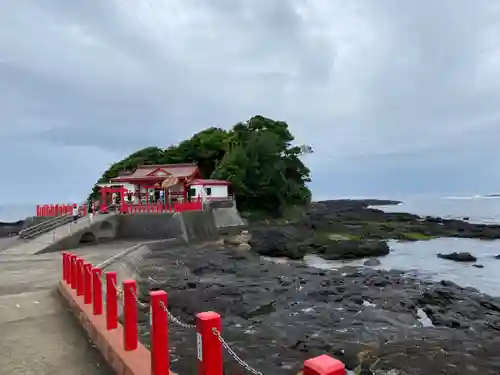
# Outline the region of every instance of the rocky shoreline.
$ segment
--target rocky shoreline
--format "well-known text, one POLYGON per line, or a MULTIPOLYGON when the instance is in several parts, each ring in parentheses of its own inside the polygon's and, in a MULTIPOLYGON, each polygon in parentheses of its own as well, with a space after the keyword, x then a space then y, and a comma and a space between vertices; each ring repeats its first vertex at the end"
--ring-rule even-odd
MULTIPOLYGON (((330 260, 349 259, 386 255, 390 252, 385 240, 393 239, 404 241, 419 241, 442 237, 471 238, 489 240, 500 239, 500 225, 491 225, 470 223, 464 220, 443 219, 438 217, 422 217, 408 213, 388 213, 370 206, 394 204, 399 202, 371 200, 358 201, 352 200, 336 200, 312 203, 308 211, 296 220, 287 222, 254 222, 248 228, 251 234, 250 245, 254 251, 266 256, 287 257, 291 259, 302 259, 304 255, 313 253, 330 260)), ((232 231, 226 231, 230 235, 232 231)))
MULTIPOLYGON (((384 241, 391 239, 413 241, 445 236, 490 239, 500 238, 500 226, 475 224, 464 221, 421 217, 403 213, 388 213, 368 207, 383 202, 351 201, 316 202, 300 219, 287 222, 253 222, 244 230, 225 230, 219 243, 153 251, 139 269, 139 280, 142 297, 151 289, 163 289, 169 292, 169 310, 182 321, 193 324, 196 312, 212 310, 219 312, 223 318, 223 336, 247 364, 266 374, 296 374, 303 360, 319 354, 328 353, 343 361, 349 369, 365 375, 375 374, 408 375, 434 374, 463 375, 500 373, 500 299, 486 295, 472 288, 463 288, 449 281, 435 282, 420 279, 397 270, 389 271, 349 267, 327 271, 305 266, 300 259, 306 254, 316 254, 328 259, 349 259, 386 254, 389 250, 384 241), (291 260, 278 262, 268 261, 260 255, 283 258, 291 260)), ((196 345, 194 331, 171 324, 172 368, 179 373, 195 372, 196 345)), ((141 311, 141 339, 148 344, 149 318, 146 311, 141 311)), ((228 374, 243 374, 244 370, 229 357, 225 357, 225 366, 228 374)))
MULTIPOLYGON (((344 268, 337 271, 323 271, 292 262, 283 265, 267 261, 251 251, 228 246, 209 245, 205 246, 153 251, 150 257, 144 260, 139 273, 140 289, 144 298, 147 290, 159 288, 169 291, 169 310, 182 321, 192 324, 196 312, 215 310, 223 316, 223 336, 247 363, 265 374, 296 374, 304 359, 327 352, 344 362, 349 369, 362 368, 364 374, 495 374, 500 372, 500 299, 487 296, 471 288, 463 288, 447 281, 437 283, 416 279, 398 271, 378 271, 371 269, 344 268)), ((171 324, 172 366, 179 373, 195 372, 196 345, 193 331, 171 324)), ((141 339, 148 343, 149 318, 146 311, 141 311, 141 339)), ((242 369, 228 356, 225 360, 228 374, 243 374, 242 369)))

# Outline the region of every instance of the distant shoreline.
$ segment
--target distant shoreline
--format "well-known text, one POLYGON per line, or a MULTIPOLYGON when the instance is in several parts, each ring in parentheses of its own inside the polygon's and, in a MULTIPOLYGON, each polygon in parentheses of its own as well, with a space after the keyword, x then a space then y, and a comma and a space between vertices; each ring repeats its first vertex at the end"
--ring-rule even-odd
POLYGON ((0 238, 11 237, 17 235, 21 229, 25 221, 26 220, 19 220, 15 222, 0 222, 0 238))

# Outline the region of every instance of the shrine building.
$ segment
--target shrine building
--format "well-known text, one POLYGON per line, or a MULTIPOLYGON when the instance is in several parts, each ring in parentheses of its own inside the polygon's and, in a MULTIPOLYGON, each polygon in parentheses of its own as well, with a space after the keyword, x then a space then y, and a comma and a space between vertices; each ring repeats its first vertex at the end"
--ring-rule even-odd
POLYGON ((117 177, 112 179, 107 183, 101 183, 96 185, 103 188, 124 188, 128 193, 125 194, 125 200, 130 203, 143 204, 158 202, 161 196, 162 190, 166 202, 180 202, 189 200, 193 198, 200 198, 204 201, 215 200, 224 200, 230 198, 230 182, 224 180, 202 179, 198 166, 193 163, 185 163, 181 164, 139 165, 134 171, 124 172, 117 177))

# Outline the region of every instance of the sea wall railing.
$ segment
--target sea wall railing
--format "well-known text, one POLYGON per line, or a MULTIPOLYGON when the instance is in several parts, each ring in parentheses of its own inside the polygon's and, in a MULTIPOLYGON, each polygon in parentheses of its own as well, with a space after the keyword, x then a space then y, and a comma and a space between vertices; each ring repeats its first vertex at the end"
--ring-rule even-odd
MULTIPOLYGON (((163 213, 174 212, 197 211, 203 209, 203 203, 201 198, 196 198, 190 201, 167 203, 163 203, 159 202, 155 203, 143 204, 123 203, 113 205, 113 208, 104 205, 98 209, 101 212, 107 212, 112 210, 124 213, 163 213)), ((71 215, 74 207, 76 207, 76 204, 54 204, 50 205, 37 205, 36 212, 36 216, 54 217, 61 216, 71 215)), ((79 216, 87 216, 87 205, 79 205, 79 216)))
POLYGON ((80 205, 73 203, 66 203, 62 204, 52 204, 36 205, 36 216, 41 217, 55 217, 60 216, 71 215, 75 207, 78 207, 79 215, 84 217, 87 213, 87 208, 85 204, 80 204, 80 205))
MULTIPOLYGON (((96 267, 74 254, 67 252, 62 252, 62 283, 66 284, 74 293, 76 298, 82 300, 85 305, 92 305, 92 315, 105 317, 105 329, 109 331, 115 330, 122 325, 123 336, 121 345, 125 352, 137 351, 140 345, 138 334, 138 307, 149 309, 151 332, 150 369, 152 375, 162 375, 169 374, 170 369, 169 344, 169 322, 193 330, 197 339, 198 375, 223 375, 223 350, 227 351, 232 358, 245 370, 255 375, 263 375, 260 371, 249 366, 223 338, 221 317, 218 313, 210 311, 196 314, 196 324, 186 324, 171 314, 168 308, 168 293, 163 290, 149 291, 149 300, 146 304, 138 298, 137 289, 137 284, 135 280, 125 280, 119 287, 116 272, 107 272, 103 275, 102 268, 96 267), (123 315, 123 325, 119 322, 119 304, 121 304, 123 315), (105 289, 105 296, 103 299, 103 285, 105 289)), ((321 355, 305 361, 303 367, 303 375, 345 375, 345 367, 343 363, 327 355, 321 355)))

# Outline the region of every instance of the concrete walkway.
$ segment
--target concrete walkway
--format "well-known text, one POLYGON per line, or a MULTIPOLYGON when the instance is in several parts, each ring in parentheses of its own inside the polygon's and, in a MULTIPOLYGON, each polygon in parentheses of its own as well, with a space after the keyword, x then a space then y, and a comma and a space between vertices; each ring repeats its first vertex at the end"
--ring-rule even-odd
MULTIPOLYGON (((55 289, 61 270, 61 257, 59 253, 54 253, 37 256, 16 255, 0 253, 0 375, 109 375, 114 374, 97 351, 87 340, 82 330, 77 324, 72 314, 63 304, 55 289)), ((130 244, 118 243, 85 248, 75 252, 94 264, 97 264, 127 248, 130 244)))

